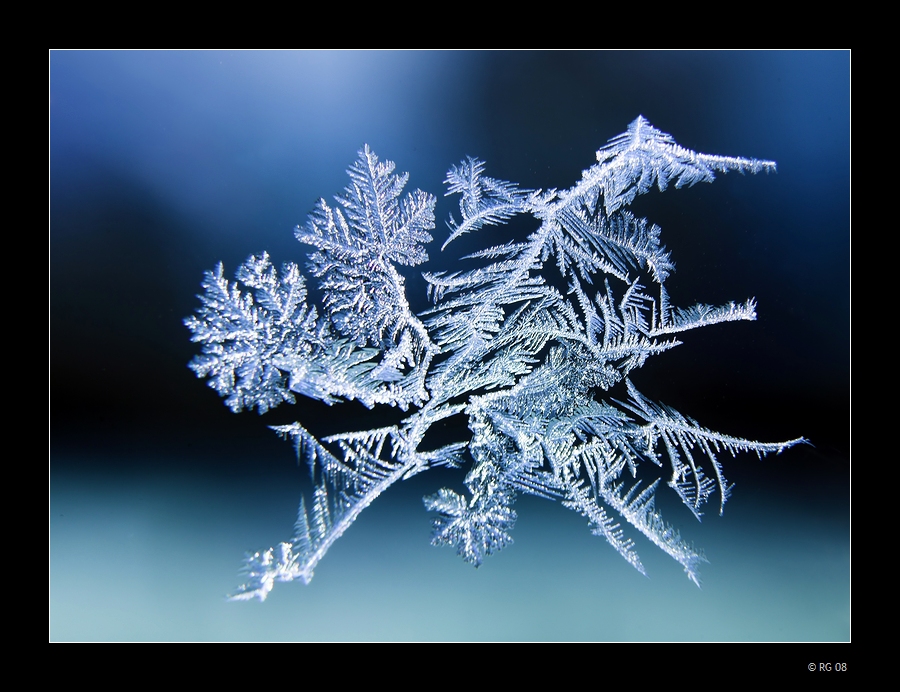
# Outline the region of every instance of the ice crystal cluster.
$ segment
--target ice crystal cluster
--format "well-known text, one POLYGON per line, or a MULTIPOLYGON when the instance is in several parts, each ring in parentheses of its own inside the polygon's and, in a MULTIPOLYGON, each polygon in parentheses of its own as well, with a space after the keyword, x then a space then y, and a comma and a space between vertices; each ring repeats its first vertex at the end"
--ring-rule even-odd
POLYGON ((649 358, 678 345, 677 334, 714 323, 755 319, 755 302, 672 307, 664 283, 675 267, 659 238, 660 229, 626 209, 640 193, 713 181, 716 172, 773 172, 774 162, 702 154, 683 148, 640 116, 596 153, 597 161, 570 190, 533 190, 486 176, 484 162, 470 157, 448 170, 446 194, 459 197, 459 216, 448 220, 450 233, 441 250, 466 233, 489 232, 490 247, 466 256, 454 271, 424 274, 432 307, 417 315, 410 309, 400 268, 424 263, 434 224, 435 197, 420 190, 404 194, 407 178, 365 146, 349 169, 350 183, 332 206, 322 199, 295 237, 310 248, 307 267, 322 293, 321 306, 309 305, 304 272, 293 262, 276 269, 266 254, 248 257, 231 283, 220 266, 205 275, 201 308, 185 322, 202 350, 190 367, 224 398, 232 412, 255 408, 261 413, 303 395, 331 405, 355 399, 368 407, 390 405, 404 412, 398 425, 316 438, 299 422, 274 429, 293 443, 312 476, 313 496, 301 502, 293 533, 287 542, 247 556, 246 581, 230 598, 264 600, 277 581, 310 580, 319 561, 369 504, 399 481, 436 466, 467 467, 467 496, 445 488, 423 499, 434 518, 433 544, 451 546, 473 566, 510 543, 518 492, 557 500, 585 517, 591 529, 639 571, 645 572, 625 523, 679 562, 695 583, 703 556, 660 516, 654 501, 660 475, 696 517, 714 496, 720 510, 731 492, 720 461, 723 454, 779 452, 803 440, 764 444, 713 432, 666 406, 646 399, 627 378, 649 358), (454 416, 466 416, 471 438, 432 448, 422 442, 432 425, 454 416), (524 241, 505 241, 503 226, 519 215, 530 215, 536 228, 524 241))

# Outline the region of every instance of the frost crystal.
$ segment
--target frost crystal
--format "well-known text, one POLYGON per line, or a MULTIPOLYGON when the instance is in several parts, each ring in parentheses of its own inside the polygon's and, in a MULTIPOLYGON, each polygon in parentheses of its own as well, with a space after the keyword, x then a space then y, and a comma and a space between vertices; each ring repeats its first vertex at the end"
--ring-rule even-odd
POLYGON ((662 519, 654 504, 658 480, 642 483, 639 474, 647 463, 670 471, 668 485, 699 519, 704 504, 717 494, 720 513, 731 491, 719 458, 722 452, 778 453, 800 441, 761 443, 715 433, 666 406, 648 401, 626 377, 649 357, 679 345, 673 334, 719 322, 756 319, 755 303, 673 308, 663 284, 675 267, 659 239, 660 229, 626 210, 637 194, 713 181, 716 172, 774 171, 774 162, 701 154, 685 149, 640 117, 597 152, 597 161, 569 190, 531 190, 484 175, 485 163, 469 157, 447 173, 448 195, 459 195, 460 219, 451 216, 444 249, 459 236, 530 214, 538 228, 523 241, 496 245, 467 256, 475 268, 424 275, 433 307, 419 316, 411 311, 398 265, 414 266, 428 260, 424 246, 433 239, 435 197, 419 190, 403 195, 407 179, 365 146, 348 171, 351 182, 332 207, 322 199, 296 237, 313 248, 308 265, 323 294, 321 309, 308 305, 305 280, 296 264, 285 264, 279 273, 266 255, 248 258, 230 284, 221 265, 205 276, 201 309, 185 321, 202 350, 190 367, 224 398, 233 412, 256 407, 260 414, 301 394, 330 404, 356 399, 365 405, 388 404, 408 413, 398 425, 317 439, 299 423, 275 428, 308 464, 315 490, 309 503, 302 501, 291 540, 247 557, 246 581, 230 598, 264 600, 276 581, 310 580, 317 563, 364 509, 394 483, 437 465, 468 466, 467 497, 445 488, 423 501, 435 513, 433 544, 453 546, 473 566, 512 541, 515 496, 521 492, 558 500, 587 519, 593 533, 606 539, 639 572, 645 570, 618 516, 681 564, 694 583, 703 557, 662 519), (472 439, 423 450, 425 433, 439 420, 466 415, 472 439), (624 400, 602 397, 619 383, 624 400))

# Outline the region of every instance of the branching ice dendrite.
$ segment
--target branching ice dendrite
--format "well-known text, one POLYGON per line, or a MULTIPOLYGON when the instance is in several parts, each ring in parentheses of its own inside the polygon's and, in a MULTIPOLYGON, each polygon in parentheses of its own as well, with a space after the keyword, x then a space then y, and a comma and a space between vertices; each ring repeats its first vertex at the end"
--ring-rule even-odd
POLYGON ((593 533, 606 539, 632 566, 645 570, 619 517, 682 565, 691 580, 699 584, 698 566, 706 559, 661 517, 654 500, 659 480, 641 482, 644 464, 671 469, 668 485, 699 520, 703 506, 718 494, 720 513, 731 492, 719 455, 780 453, 804 439, 765 444, 713 432, 666 406, 645 399, 627 377, 648 359, 680 344, 671 335, 716 323, 756 319, 755 301, 673 308, 664 284, 675 268, 655 226, 625 209, 640 193, 713 181, 716 173, 774 171, 774 162, 701 154, 685 149, 640 117, 597 152, 597 160, 569 190, 528 190, 484 175, 485 163, 470 157, 447 172, 448 195, 459 195, 459 219, 451 216, 445 248, 460 236, 528 214, 538 226, 524 241, 492 246, 463 258, 480 266, 424 275, 433 307, 419 315, 411 312, 399 266, 415 266, 429 259, 424 246, 433 239, 435 197, 419 190, 403 195, 408 178, 365 146, 349 169, 350 183, 333 207, 322 199, 295 236, 310 247, 308 268, 323 293, 321 309, 307 305, 306 281, 295 263, 276 271, 267 255, 249 258, 229 283, 221 265, 205 276, 198 314, 184 321, 203 350, 190 367, 223 397, 232 411, 255 408, 262 413, 301 394, 330 404, 357 399, 365 405, 388 404, 408 413, 399 425, 317 438, 299 423, 274 428, 295 445, 299 459, 308 465, 314 490, 309 504, 302 499, 292 539, 246 557, 246 581, 231 598, 264 600, 277 581, 309 581, 324 554, 369 504, 396 482, 435 466, 470 466, 466 479, 469 498, 446 488, 424 499, 426 508, 435 513, 433 543, 452 546, 472 565, 511 543, 516 514, 512 507, 518 492, 558 500, 587 519, 593 533), (438 422, 458 414, 467 416, 472 438, 433 449, 422 448, 427 431, 438 422), (565 293, 547 281, 550 266, 565 280, 565 293), (627 399, 602 398, 624 379, 627 399))

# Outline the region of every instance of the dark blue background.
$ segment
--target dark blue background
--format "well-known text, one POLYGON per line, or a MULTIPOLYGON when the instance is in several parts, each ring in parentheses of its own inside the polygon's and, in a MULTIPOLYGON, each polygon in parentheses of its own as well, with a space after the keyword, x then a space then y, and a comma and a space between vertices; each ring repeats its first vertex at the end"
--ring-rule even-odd
MULTIPOLYGON (((623 639, 840 640, 849 638, 849 52, 51 52, 50 56, 51 216, 51 637, 57 639, 623 639), (684 345, 652 360, 632 377, 641 390, 719 431, 769 441, 805 436, 815 445, 774 458, 725 460, 727 475, 739 483, 722 519, 711 515, 700 525, 674 504, 666 516, 708 553, 702 592, 647 542, 637 544, 652 578, 644 580, 561 506, 526 498, 520 502, 516 544, 474 571, 451 553, 428 546, 429 520, 418 498, 444 485, 460 485, 464 472, 430 471, 380 498, 323 561, 311 586, 280 585, 266 604, 226 604, 221 596, 236 584, 240 554, 287 538, 304 480, 290 449, 265 427, 300 419, 321 434, 383 425, 394 413, 306 402, 269 413, 233 415, 185 365, 197 351, 181 321, 197 307, 202 273, 222 260, 229 276, 248 254, 268 251, 277 263, 305 257, 291 234, 321 196, 329 199, 346 185, 345 171, 364 142, 411 174, 410 185, 439 195, 437 240, 455 203, 442 197, 445 171, 468 154, 486 160, 488 174, 530 187, 569 187, 594 160, 594 151, 640 114, 695 151, 777 160, 777 176, 721 176, 714 185, 645 196, 634 209, 660 225, 678 270, 667 284, 675 305, 758 298, 758 322, 721 325, 683 335, 684 345)), ((426 307, 418 270, 453 268, 463 248, 433 243, 430 263, 410 273, 410 300, 426 307)), ((505 237, 478 235, 474 247, 505 242, 505 237)))

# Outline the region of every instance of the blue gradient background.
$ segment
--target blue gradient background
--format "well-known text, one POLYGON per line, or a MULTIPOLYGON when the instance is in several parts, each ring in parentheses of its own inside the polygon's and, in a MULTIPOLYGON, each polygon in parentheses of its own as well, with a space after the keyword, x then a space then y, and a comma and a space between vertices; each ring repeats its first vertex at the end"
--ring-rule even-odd
MULTIPOLYGON (((542 52, 536 53, 54 52, 50 54, 51 284, 50 638, 54 640, 558 640, 843 641, 850 638, 849 349, 849 54, 845 52, 542 52), (278 263, 305 257, 291 232, 322 195, 329 198, 345 186, 345 170, 363 142, 411 174, 410 184, 440 195, 447 168, 469 154, 487 161, 487 174, 533 187, 569 187, 594 160, 593 152, 640 114, 687 146, 708 153, 775 159, 777 176, 724 176, 711 186, 644 196, 634 210, 660 225, 678 270, 668 284, 675 305, 758 298, 759 320, 688 333, 682 346, 652 360, 632 378, 640 390, 723 432, 770 441, 805 436, 815 445, 760 461, 749 455, 726 461, 726 475, 738 484, 722 518, 711 512, 700 525, 661 490, 666 517, 707 553, 702 591, 646 540, 637 539, 650 578, 637 574, 575 515, 554 503, 522 497, 514 544, 475 571, 448 549, 432 548, 421 497, 442 486, 461 487, 464 471, 433 470, 396 487, 372 505, 328 554, 310 585, 279 585, 266 603, 227 603, 243 553, 287 538, 306 479, 293 454, 266 426, 300 420, 319 435, 395 422, 395 412, 304 402, 268 413, 234 415, 185 366, 196 351, 181 320, 195 309, 203 271, 223 260, 229 276, 247 255, 267 250, 278 263)), ((453 267, 463 245, 441 254, 435 242, 426 270, 453 267)), ((411 271, 408 291, 416 308, 425 308, 424 283, 411 271)), ((454 203, 439 198, 437 238, 454 203)), ((464 425, 441 431, 448 439, 465 439, 464 425)), ((472 247, 506 241, 481 234, 472 247)))

